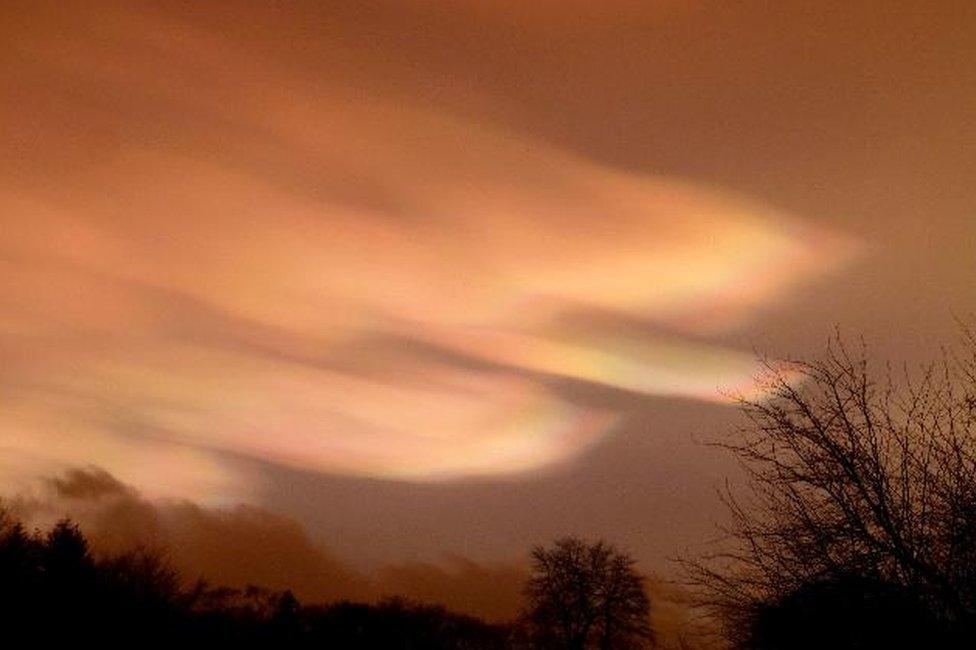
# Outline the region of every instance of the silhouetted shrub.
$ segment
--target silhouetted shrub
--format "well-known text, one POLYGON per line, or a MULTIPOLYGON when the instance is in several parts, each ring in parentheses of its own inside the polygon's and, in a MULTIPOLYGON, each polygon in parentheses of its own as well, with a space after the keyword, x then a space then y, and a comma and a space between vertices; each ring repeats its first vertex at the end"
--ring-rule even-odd
POLYGON ((754 612, 744 645, 751 650, 820 650, 824 648, 870 650, 889 650, 896 648, 950 647, 951 640, 931 609, 917 594, 904 586, 858 576, 851 576, 809 583, 773 602, 762 605, 754 612))

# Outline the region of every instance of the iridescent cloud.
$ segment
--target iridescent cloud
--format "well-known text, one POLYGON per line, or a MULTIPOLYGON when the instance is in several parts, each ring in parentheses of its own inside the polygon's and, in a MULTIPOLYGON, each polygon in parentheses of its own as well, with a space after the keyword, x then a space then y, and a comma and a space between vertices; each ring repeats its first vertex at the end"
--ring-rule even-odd
POLYGON ((258 57, 231 39, 155 15, 108 11, 38 24, 11 37, 20 65, 14 90, 0 115, 16 132, 0 167, 0 350, 7 407, 0 416, 0 445, 26 474, 77 463, 96 463, 153 494, 241 495, 248 487, 220 460, 230 453, 324 472, 418 479, 521 473, 570 458, 607 433, 618 415, 570 403, 540 381, 547 375, 654 395, 717 400, 723 390, 747 389, 756 370, 751 354, 702 343, 702 336, 735 327, 801 282, 835 268, 852 254, 851 242, 766 207, 684 181, 617 170, 497 126, 416 104, 380 87, 369 92, 258 57), (568 327, 566 317, 583 312, 639 319, 649 326, 625 340, 598 327, 568 327))

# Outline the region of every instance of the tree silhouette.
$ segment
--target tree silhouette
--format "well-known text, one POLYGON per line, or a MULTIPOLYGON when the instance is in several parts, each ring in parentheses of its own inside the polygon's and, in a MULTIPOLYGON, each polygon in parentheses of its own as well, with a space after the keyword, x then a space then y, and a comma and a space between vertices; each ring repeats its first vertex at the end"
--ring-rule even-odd
POLYGON ((526 590, 528 606, 525 616, 532 640, 538 647, 573 650, 593 648, 608 650, 644 647, 652 637, 649 621, 649 601, 641 578, 634 568, 634 560, 604 542, 589 544, 573 537, 557 540, 550 548, 538 547, 532 551, 532 574, 526 590))
MULTIPOLYGON (((769 630, 768 617, 796 614, 796 605, 839 585, 885 585, 886 598, 875 598, 871 607, 892 606, 889 618, 897 617, 904 602, 926 610, 948 635, 970 639, 976 614, 976 340, 966 332, 963 353, 949 353, 940 361, 915 371, 904 368, 897 382, 889 369, 879 377, 870 364, 863 344, 855 354, 836 336, 820 360, 767 366, 767 400, 741 400, 747 423, 734 441, 719 444, 739 457, 749 481, 746 493, 727 491, 726 497, 732 516, 728 550, 689 564, 693 579, 705 589, 704 603, 714 608, 726 622, 730 639, 745 647, 755 647, 756 626, 769 630)), ((815 610, 826 616, 830 612, 823 597, 815 610)), ((853 642, 832 647, 864 647, 853 642)), ((846 590, 843 597, 849 600, 856 591, 846 590)))

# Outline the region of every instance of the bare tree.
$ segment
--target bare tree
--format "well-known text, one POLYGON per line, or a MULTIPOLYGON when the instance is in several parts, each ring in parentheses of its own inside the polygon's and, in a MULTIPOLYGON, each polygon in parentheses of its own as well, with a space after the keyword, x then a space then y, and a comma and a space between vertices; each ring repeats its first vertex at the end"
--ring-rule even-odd
POLYGON ((649 602, 641 576, 636 572, 633 559, 601 541, 591 545, 576 538, 562 538, 548 548, 536 547, 532 553, 532 574, 526 590, 529 605, 525 616, 537 644, 546 648, 564 648, 568 650, 582 650, 590 648, 605 650, 646 647, 652 637, 649 621, 649 602))
POLYGON ((732 442, 719 443, 739 458, 749 481, 747 491, 727 489, 724 494, 732 516, 726 549, 701 561, 688 562, 694 581, 704 588, 705 602, 723 615, 733 640, 748 630, 759 612, 817 584, 848 583, 853 577, 894 586, 917 596, 944 625, 958 629, 971 624, 976 612, 976 340, 967 330, 963 355, 946 352, 941 360, 915 372, 904 368, 896 381, 890 367, 879 373, 869 364, 863 343, 854 353, 837 336, 819 361, 767 364, 766 399, 739 401, 747 422, 732 442))

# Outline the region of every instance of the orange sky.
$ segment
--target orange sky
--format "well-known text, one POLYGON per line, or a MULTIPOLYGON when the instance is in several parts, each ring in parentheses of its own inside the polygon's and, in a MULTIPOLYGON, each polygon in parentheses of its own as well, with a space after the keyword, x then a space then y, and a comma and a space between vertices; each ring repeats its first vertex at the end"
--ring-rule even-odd
POLYGON ((974 220, 976 17, 968 3, 795 3, 603 2, 391 2, 295 3, 274 10, 261 3, 5 3, 0 12, 0 363, 0 486, 13 491, 74 466, 98 465, 151 498, 179 498, 206 505, 253 504, 297 518, 322 542, 355 563, 435 560, 443 553, 495 560, 515 557, 532 543, 566 531, 608 536, 656 568, 679 547, 699 541, 716 511, 710 489, 730 470, 695 442, 735 421, 722 391, 751 391, 756 350, 792 355, 815 351, 835 325, 866 336, 890 359, 919 358, 951 335, 953 316, 973 312, 974 220))

